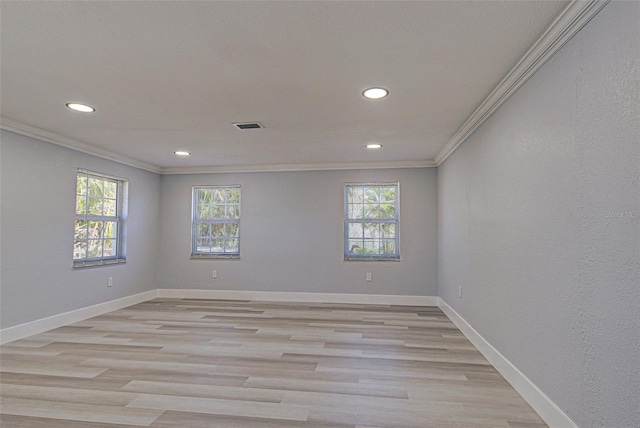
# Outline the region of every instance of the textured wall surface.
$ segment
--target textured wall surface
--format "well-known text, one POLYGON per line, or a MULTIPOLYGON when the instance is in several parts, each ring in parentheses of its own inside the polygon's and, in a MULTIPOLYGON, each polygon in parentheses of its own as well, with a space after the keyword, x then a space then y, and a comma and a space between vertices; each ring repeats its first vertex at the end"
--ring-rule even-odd
POLYGON ((1 251, 0 326, 4 328, 154 289, 156 282, 160 195, 160 179, 158 175, 7 132, 0 133, 1 145, 1 251), (129 198, 127 246, 127 264, 72 270, 73 233, 74 229, 76 168, 82 168, 129 179, 129 198), (113 276, 114 285, 108 289, 106 279, 113 276))
POLYGON ((159 287, 166 288, 345 293, 436 296, 437 290, 437 222, 436 169, 331 171, 163 176, 161 247, 159 263, 159 287), (345 182, 389 182, 400 181, 401 205, 401 262, 343 262, 343 186, 345 182), (193 185, 219 185, 239 183, 242 187, 241 260, 190 260, 191 189, 193 185), (373 274, 373 282, 365 282, 366 271, 373 274), (212 269, 218 270, 218 279, 212 279, 212 269))
POLYGON ((439 220, 439 295, 571 417, 581 427, 637 427, 640 420, 640 150, 640 2, 612 2, 487 121, 438 170, 439 220), (458 286, 463 287, 463 299, 458 298, 458 286))

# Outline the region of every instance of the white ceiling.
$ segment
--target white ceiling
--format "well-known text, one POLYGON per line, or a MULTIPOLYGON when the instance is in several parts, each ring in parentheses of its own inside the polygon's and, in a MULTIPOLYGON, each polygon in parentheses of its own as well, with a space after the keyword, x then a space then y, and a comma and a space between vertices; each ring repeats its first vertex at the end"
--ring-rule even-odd
POLYGON ((565 1, 255 2, 135 2, 131 1, 47 2, 1 1, 1 115, 5 123, 113 158, 131 160, 158 170, 203 167, 234 167, 258 168, 273 165, 389 165, 432 161, 482 102, 528 51, 569 2, 565 1), (387 98, 374 101, 364 99, 360 92, 369 86, 384 86, 391 91, 387 98), (72 112, 64 106, 69 100, 87 103, 98 109, 91 115, 72 112), (232 122, 260 121, 266 129, 239 131, 232 122), (172 151, 180 149, 192 151, 191 158, 177 158, 172 151), (380 151, 365 150, 365 144, 372 142, 384 144, 380 151))

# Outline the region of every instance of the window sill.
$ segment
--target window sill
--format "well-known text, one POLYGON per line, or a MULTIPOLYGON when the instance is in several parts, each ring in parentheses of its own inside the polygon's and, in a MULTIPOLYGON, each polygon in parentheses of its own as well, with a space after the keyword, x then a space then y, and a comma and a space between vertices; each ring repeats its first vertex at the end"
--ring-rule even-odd
POLYGON ((240 259, 240 255, 238 254, 197 254, 195 255, 191 255, 190 259, 195 260, 201 259, 203 260, 207 260, 216 259, 220 260, 231 259, 240 259))
POLYGON ((374 262, 378 261, 387 262, 399 262, 401 258, 397 257, 361 257, 345 256, 343 261, 355 261, 374 262))
POLYGON ((116 258, 118 259, 95 260, 89 261, 73 262, 73 269, 79 269, 93 267, 114 265, 126 263, 126 259, 122 258, 116 258))

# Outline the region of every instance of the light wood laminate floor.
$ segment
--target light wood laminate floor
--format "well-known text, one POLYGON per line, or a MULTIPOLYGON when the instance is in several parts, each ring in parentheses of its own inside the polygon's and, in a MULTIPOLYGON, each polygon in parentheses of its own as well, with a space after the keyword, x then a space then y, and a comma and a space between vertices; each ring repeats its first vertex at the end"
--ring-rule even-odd
POLYGON ((0 346, 1 427, 91 428, 120 426, 248 428, 253 427, 484 427, 546 427, 543 421, 438 308, 371 305, 278 303, 245 301, 157 299, 0 346))

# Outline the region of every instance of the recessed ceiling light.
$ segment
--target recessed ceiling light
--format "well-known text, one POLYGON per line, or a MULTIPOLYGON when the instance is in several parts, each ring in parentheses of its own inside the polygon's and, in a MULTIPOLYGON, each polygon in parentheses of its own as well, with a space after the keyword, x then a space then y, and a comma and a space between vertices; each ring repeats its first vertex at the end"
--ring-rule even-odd
POLYGON ((95 108, 92 107, 88 105, 79 103, 67 103, 66 105, 68 108, 78 112, 89 113, 95 112, 95 108))
POLYGON ((387 89, 379 87, 375 87, 367 89, 361 94, 365 97, 371 99, 378 99, 386 97, 389 93, 387 89))
POLYGON ((371 143, 373 144, 368 144, 367 143, 366 148, 371 149, 379 149, 383 146, 381 144, 377 143, 371 143))
POLYGON ((174 154, 178 156, 184 156, 182 157, 190 156, 191 154, 190 152, 186 151, 174 151, 174 154))

